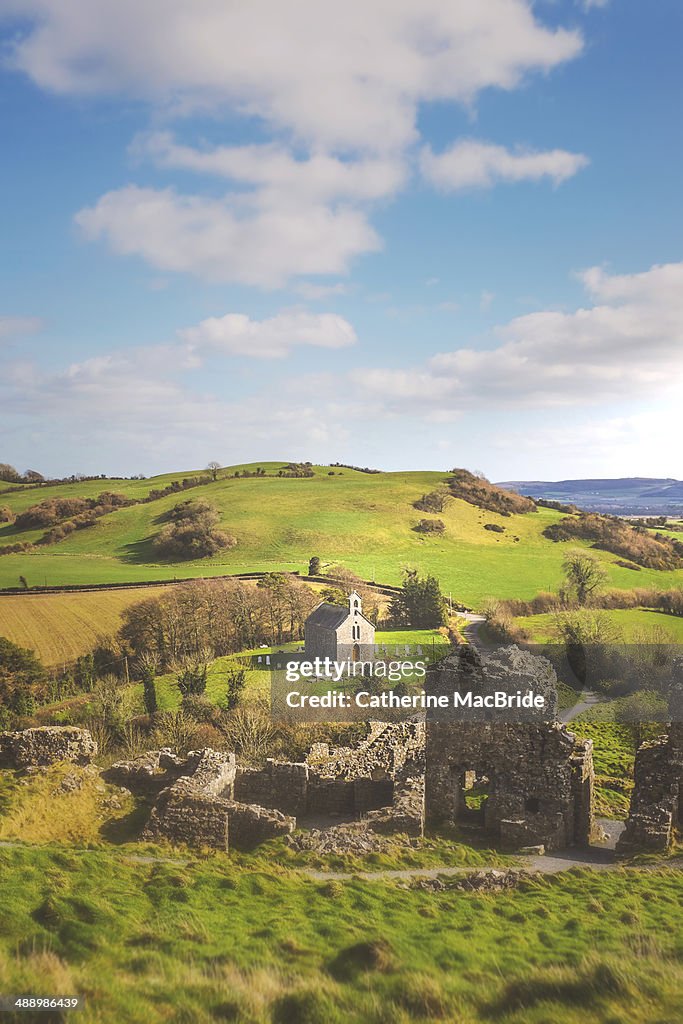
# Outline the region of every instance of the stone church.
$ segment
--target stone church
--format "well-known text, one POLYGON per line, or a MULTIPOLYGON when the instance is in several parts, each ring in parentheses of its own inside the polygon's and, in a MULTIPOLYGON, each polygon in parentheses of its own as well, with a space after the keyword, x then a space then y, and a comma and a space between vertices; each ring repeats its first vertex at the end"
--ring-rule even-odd
POLYGON ((354 661, 371 660, 374 655, 375 629, 372 623, 363 615, 361 597, 354 591, 349 595, 348 607, 322 602, 311 612, 305 623, 305 655, 308 660, 327 657, 339 661, 349 660, 354 661))

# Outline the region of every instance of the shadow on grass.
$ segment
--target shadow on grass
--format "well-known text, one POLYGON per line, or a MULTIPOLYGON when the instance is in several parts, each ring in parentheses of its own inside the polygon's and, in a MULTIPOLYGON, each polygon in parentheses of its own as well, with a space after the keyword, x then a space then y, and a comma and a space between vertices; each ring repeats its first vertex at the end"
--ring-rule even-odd
POLYGON ((165 564, 165 560, 159 559, 154 550, 153 543, 156 535, 150 535, 138 541, 124 545, 122 550, 121 561, 126 563, 143 564, 148 564, 152 563, 165 564))
POLYGON ((102 838, 113 845, 121 845, 138 839, 149 817, 150 811, 150 805, 140 801, 132 811, 122 817, 105 822, 100 829, 100 834, 102 838))

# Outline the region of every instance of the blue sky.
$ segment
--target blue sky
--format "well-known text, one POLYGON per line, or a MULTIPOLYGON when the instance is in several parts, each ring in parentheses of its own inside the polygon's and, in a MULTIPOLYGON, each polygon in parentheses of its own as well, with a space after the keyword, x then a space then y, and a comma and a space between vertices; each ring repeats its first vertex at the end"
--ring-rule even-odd
POLYGON ((683 360, 683 250, 681 242, 681 8, 677 0, 592 0, 366 0, 358 14, 330 0, 254 0, 242 6, 203 0, 0 0, 0 218, 0 460, 54 474, 81 472, 132 474, 277 458, 349 462, 391 469, 469 466, 495 479, 683 474, 678 438, 683 360))

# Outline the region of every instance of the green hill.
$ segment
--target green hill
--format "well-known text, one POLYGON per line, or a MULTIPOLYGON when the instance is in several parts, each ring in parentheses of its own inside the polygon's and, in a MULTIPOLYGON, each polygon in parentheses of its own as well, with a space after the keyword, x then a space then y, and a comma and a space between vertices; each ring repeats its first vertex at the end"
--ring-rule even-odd
MULTIPOLYGON (((425 514, 412 507, 417 499, 445 482, 448 473, 428 472, 369 473, 341 467, 314 467, 311 478, 283 478, 276 475, 285 462, 260 463, 268 476, 234 477, 234 471, 255 470, 257 465, 222 469, 219 480, 143 504, 138 504, 113 511, 55 544, 25 552, 0 556, 0 587, 14 587, 24 575, 30 586, 81 585, 210 576, 258 570, 306 570, 310 556, 319 555, 324 566, 339 562, 367 579, 398 584, 405 565, 436 574, 454 599, 476 607, 488 596, 529 598, 540 590, 558 588, 566 546, 543 537, 543 530, 563 517, 552 509, 505 516, 453 498, 437 516, 445 525, 445 533, 425 535, 414 530, 425 514), (158 560, 151 542, 162 526, 162 517, 180 501, 190 498, 208 500, 219 510, 222 527, 237 538, 237 546, 220 551, 214 558, 171 563, 158 560), (502 528, 501 532, 484 528, 488 524, 502 528)), ((95 497, 107 489, 137 500, 195 471, 142 480, 100 480, 18 489, 2 495, 2 503, 18 513, 43 500, 60 497, 95 497)), ((609 585, 626 588, 636 585, 668 588, 683 583, 683 571, 632 570, 616 565, 616 555, 598 553, 609 569, 609 585)), ((0 546, 28 541, 35 544, 44 531, 19 532, 13 524, 0 527, 0 546)))

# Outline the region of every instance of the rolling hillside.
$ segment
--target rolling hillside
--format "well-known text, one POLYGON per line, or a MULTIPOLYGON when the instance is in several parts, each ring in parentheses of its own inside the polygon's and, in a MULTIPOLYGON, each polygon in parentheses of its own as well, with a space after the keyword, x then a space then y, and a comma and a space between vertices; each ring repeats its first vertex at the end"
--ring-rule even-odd
MULTIPOLYGON (((425 514, 413 508, 414 501, 446 480, 446 472, 367 473, 345 468, 315 467, 311 478, 234 477, 232 466, 215 482, 151 502, 118 509, 51 546, 24 553, 0 555, 0 587, 16 587, 23 575, 31 586, 132 582, 230 574, 254 570, 305 570, 310 557, 317 554, 324 564, 341 563, 365 578, 400 584, 403 567, 408 566, 435 573, 454 599, 476 607, 488 596, 529 598, 542 589, 558 588, 566 545, 554 543, 541 535, 545 527, 561 518, 561 513, 548 509, 505 517, 453 498, 438 515, 446 527, 444 535, 421 535, 414 528, 425 514), (210 501, 220 512, 222 526, 237 538, 237 545, 211 558, 193 562, 159 562, 150 543, 161 527, 161 517, 180 501, 195 497, 210 501), (487 524, 502 527, 503 533, 485 529, 487 524)), ((17 512, 49 497, 95 496, 106 489, 139 499, 189 472, 145 480, 101 480, 19 490, 2 495, 2 503, 17 512)), ((610 584, 621 587, 648 586, 667 588, 683 582, 683 571, 631 570, 615 565, 616 557, 600 551, 599 555, 609 567, 610 584)), ((0 527, 0 545, 37 540, 42 530, 21 533, 12 525, 0 527)), ((275 474, 285 463, 260 463, 267 473, 275 474)))

